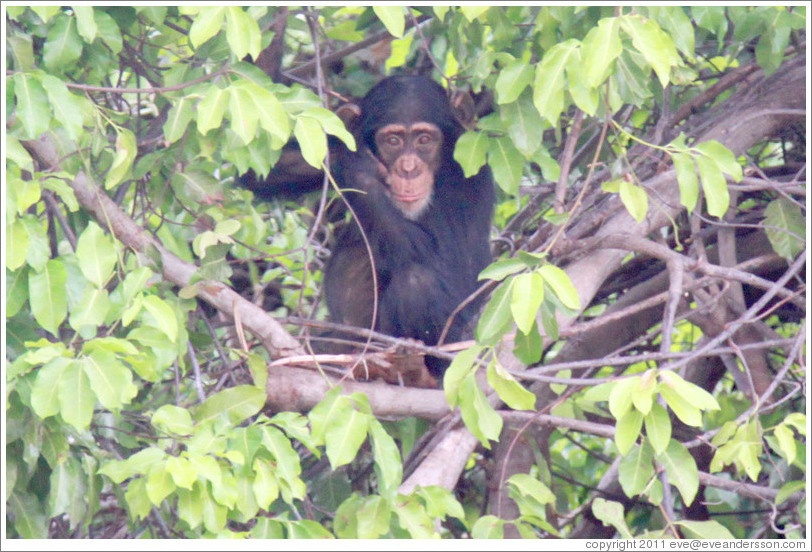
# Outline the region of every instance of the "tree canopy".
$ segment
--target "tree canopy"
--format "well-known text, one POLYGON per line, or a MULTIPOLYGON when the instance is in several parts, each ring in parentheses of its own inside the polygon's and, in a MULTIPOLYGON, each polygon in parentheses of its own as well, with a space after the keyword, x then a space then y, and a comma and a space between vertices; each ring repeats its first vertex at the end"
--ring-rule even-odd
POLYGON ((4 226, 4 310, 6 534, 10 538, 611 538, 806 538, 807 426, 807 23, 805 6, 476 6, 459 7, 3 6, 6 35, 4 226), (426 74, 469 101, 476 122, 460 137, 453 156, 468 176, 488 165, 499 191, 492 233, 493 263, 479 276, 486 299, 472 341, 432 348, 363 330, 368 345, 361 355, 312 355, 311 328, 326 325, 321 273, 337 226, 347 219, 328 170, 320 193, 262 200, 238 183, 249 169, 262 176, 288 160, 292 140, 303 172, 327 168, 330 141, 354 142, 334 109, 361 96, 386 74, 426 74), (453 359, 439 390, 362 380, 360 366, 396 348, 419 361, 427 352, 453 359))

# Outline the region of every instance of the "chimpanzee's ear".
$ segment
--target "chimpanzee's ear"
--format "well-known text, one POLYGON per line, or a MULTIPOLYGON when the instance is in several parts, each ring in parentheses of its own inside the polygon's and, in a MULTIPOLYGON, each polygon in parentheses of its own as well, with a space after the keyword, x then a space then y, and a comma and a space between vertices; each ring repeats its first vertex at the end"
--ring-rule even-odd
POLYGON ((357 105, 353 103, 348 103, 341 106, 335 111, 336 115, 340 118, 349 132, 355 134, 357 122, 360 118, 361 113, 361 108, 357 105))
POLYGON ((474 126, 475 112, 475 105, 473 99, 469 93, 461 90, 455 90, 452 94, 450 100, 452 111, 458 122, 467 130, 472 130, 474 126))

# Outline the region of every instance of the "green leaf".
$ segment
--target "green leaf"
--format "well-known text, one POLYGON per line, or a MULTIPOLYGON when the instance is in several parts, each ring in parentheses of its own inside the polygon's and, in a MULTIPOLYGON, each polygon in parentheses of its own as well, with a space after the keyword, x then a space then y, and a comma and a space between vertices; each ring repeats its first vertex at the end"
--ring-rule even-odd
POLYGON ((400 526, 406 530, 413 539, 421 539, 434 538, 436 534, 434 528, 433 522, 420 502, 413 496, 398 495, 395 504, 395 512, 397 513, 400 526))
POLYGON ((418 486, 415 493, 423 499, 426 505, 426 509, 429 516, 437 518, 444 518, 451 516, 464 521, 465 519, 465 513, 462 506, 453 495, 451 491, 438 485, 431 485, 426 487, 418 486))
POLYGON ((79 34, 84 40, 88 44, 93 42, 97 33, 97 26, 95 21, 93 7, 91 6, 81 6, 73 5, 71 8, 75 14, 77 25, 77 29, 79 34))
POLYGON ((50 259, 41 272, 29 272, 29 301, 32 313, 37 323, 53 335, 58 337, 59 327, 67 315, 67 300, 66 293, 67 273, 64 265, 60 259, 50 259))
POLYGON ((226 35, 227 41, 232 51, 238 60, 242 59, 249 55, 255 60, 258 58, 262 50, 261 43, 261 34, 257 21, 244 11, 242 7, 228 7, 226 10, 226 35))
POLYGON ((504 534, 503 526, 505 521, 493 515, 486 515, 478 518, 471 530, 471 537, 474 539, 504 539, 504 534))
POLYGON ((692 383, 686 381, 675 372, 667 370, 659 371, 659 377, 661 382, 678 393, 685 400, 693 406, 702 410, 719 410, 720 406, 713 396, 702 388, 692 383))
POLYGON ((40 81, 28 73, 17 73, 13 76, 14 88, 14 94, 17 102, 16 113, 26 134, 21 138, 30 139, 35 139, 48 129, 51 119, 51 110, 47 95, 40 81))
POLYGON ((476 175, 485 164, 490 142, 490 140, 485 132, 467 131, 457 141, 454 152, 454 160, 460 164, 466 178, 476 175))
POLYGON ((369 431, 375 464, 375 469, 378 479, 378 491, 383 498, 393 499, 397 493, 398 488, 402 481, 402 459, 396 443, 377 419, 369 417, 369 431))
POLYGON ((194 412, 194 419, 201 424, 225 414, 232 424, 238 424, 259 412, 265 403, 266 397, 265 392, 252 385, 241 385, 221 391, 207 398, 194 412))
POLYGON ((10 270, 15 271, 25 264, 29 248, 29 236, 25 224, 19 219, 14 219, 11 223, 6 225, 6 267, 10 270))
POLYGON ((155 295, 149 295, 144 298, 142 303, 144 308, 148 311, 154 321, 152 325, 164 333, 171 342, 177 342, 178 336, 178 322, 173 309, 166 301, 155 295))
POLYGON ((806 223, 803 213, 799 205, 785 197, 779 197, 768 204, 764 211, 764 222, 763 226, 774 251, 779 255, 789 260, 793 259, 805 249, 806 223))
POLYGON ((626 524, 623 505, 617 502, 608 500, 601 498, 595 498, 592 504, 592 511, 596 518, 602 521, 604 525, 611 525, 616 528, 621 538, 628 539, 634 538, 626 524))
POLYGON ((564 270, 552 264, 547 264, 537 268, 538 272, 542 275, 545 281, 552 289, 558 298, 565 307, 576 311, 580 309, 580 301, 578 293, 570 278, 564 270))
POLYGON ((675 5, 673 6, 666 6, 648 7, 647 10, 673 39, 676 47, 682 54, 690 60, 693 60, 695 53, 695 36, 693 24, 688 16, 685 12, 685 7, 675 5))
POLYGON ((61 73, 71 68, 80 58, 82 51, 82 42, 76 28, 76 20, 64 14, 58 15, 55 22, 48 32, 43 48, 43 61, 47 69, 56 73, 61 73))
POLYGON ((648 198, 645 190, 622 178, 619 182, 619 194, 622 201, 633 218, 639 223, 644 221, 648 210, 648 198))
POLYGON ((79 262, 79 267, 86 278, 100 288, 104 287, 113 274, 113 269, 117 260, 116 250, 113 241, 94 221, 90 221, 77 240, 76 254, 79 262))
POLYGON ((66 373, 67 369, 75 360, 61 356, 51 360, 38 369, 31 391, 31 406, 36 415, 43 419, 58 414, 60 409, 59 402, 59 395, 60 383, 66 373))
POLYGON ((657 403, 653 403, 650 412, 645 416, 644 421, 647 438, 653 449, 656 454, 662 454, 666 449, 671 439, 672 427, 671 422, 666 409, 657 403))
POLYGON ((306 117, 314 119, 320 124, 324 132, 335 136, 343 141, 348 148, 352 151, 356 150, 355 140, 352 134, 348 132, 342 121, 336 114, 329 110, 320 106, 311 106, 301 113, 301 117, 306 117))
POLYGON ((683 520, 676 523, 682 527, 685 537, 693 539, 735 539, 734 535, 725 527, 718 522, 713 520, 705 521, 699 521, 683 520))
POLYGON ((97 26, 97 38, 100 38, 110 49, 113 54, 117 55, 123 49, 123 43, 119 27, 115 20, 109 15, 103 11, 93 12, 97 26))
POLYGON ((130 130, 123 128, 116 128, 117 133, 116 150, 113 161, 105 179, 105 188, 109 190, 124 180, 131 169, 132 165, 137 153, 137 143, 134 135, 130 130))
POLYGON ((193 19, 192 25, 189 30, 189 38, 191 43, 195 48, 199 48, 202 44, 217 34, 221 29, 227 8, 223 7, 201 7, 199 12, 193 19))
POLYGON ((638 410, 630 410, 619 419, 617 420, 614 440, 620 454, 625 456, 636 442, 640 434, 643 423, 643 416, 638 410))
POLYGON ((663 87, 667 86, 670 80, 671 67, 682 63, 670 36, 662 30, 656 22, 650 19, 646 19, 639 15, 627 15, 620 18, 621 27, 632 39, 633 44, 653 68, 663 87))
POLYGON ((656 386, 656 373, 652 368, 643 374, 638 380, 638 385, 631 390, 632 397, 632 401, 636 409, 641 412, 644 416, 648 414, 652 407, 656 386))
POLYGON ((598 87, 608 78, 615 60, 622 52, 622 45, 619 34, 619 23, 616 17, 601 19, 598 23, 597 27, 593 27, 585 37, 581 48, 584 67, 585 85, 592 87, 598 87))
POLYGON ((693 502, 699 487, 699 478, 697 465, 693 458, 684 445, 673 439, 672 438, 664 454, 658 455, 657 458, 665 468, 669 482, 678 489, 685 505, 689 505, 693 502))
POLYGON ((167 119, 163 126, 164 134, 164 138, 169 145, 182 138, 188 126, 195 114, 194 98, 190 96, 184 96, 172 105, 167 116, 167 119))
POLYGON ((292 503, 294 499, 300 499, 304 498, 306 490, 304 483, 300 480, 301 470, 300 459, 287 437, 278 429, 265 425, 262 429, 262 443, 275 459, 276 469, 275 476, 286 483, 281 489, 286 502, 292 503))
POLYGON ((786 459, 788 464, 794 462, 797 453, 796 444, 792 430, 786 424, 780 424, 774 428, 774 434, 778 443, 780 452, 786 459))
POLYGON ((291 131, 289 117, 282 104, 276 96, 268 90, 254 83, 244 80, 246 89, 249 93, 256 107, 258 117, 260 126, 267 131, 280 140, 280 142, 285 142, 289 139, 291 131))
POLYGON ((230 95, 229 91, 212 84, 205 91, 203 97, 197 105, 196 110, 196 114, 197 128, 201 135, 206 135, 210 129, 220 128, 230 95))
POLYGON ((488 279, 498 281, 518 272, 525 270, 527 266, 520 258, 508 258, 500 260, 494 262, 484 269, 478 276, 478 280, 488 279))
POLYGON ((484 393, 478 384, 474 373, 470 373, 463 380, 460 386, 459 401, 461 413, 466 426, 471 432, 486 448, 490 448, 489 440, 498 440, 503 424, 502 419, 489 403, 484 393))
POLYGON ((725 173, 729 175, 735 182, 739 182, 743 176, 743 171, 741 166, 732 152, 716 140, 711 140, 696 145, 695 148, 714 161, 719 168, 725 173))
POLYGON ((483 15, 489 10, 489 6, 477 6, 472 4, 460 6, 459 10, 464 16, 468 22, 472 22, 483 15))
POLYGON ((193 422, 191 414, 188 409, 172 405, 163 405, 157 409, 151 418, 151 425, 160 431, 164 433, 184 436, 189 435, 193 432, 193 422))
POLYGON ((496 358, 487 366, 487 380, 489 384, 497 393, 502 400, 511 408, 515 410, 534 410, 535 406, 536 396, 525 388, 508 372, 501 365, 496 358))
POLYGON ((357 538, 362 539, 375 539, 380 537, 389 531, 391 512, 390 504, 387 500, 380 496, 370 496, 364 498, 362 503, 355 513, 357 526, 357 538))
POLYGON ((462 382, 478 365, 475 364, 478 356, 483 351, 483 347, 475 345, 458 353, 454 358, 444 375, 443 386, 445 393, 446 400, 452 410, 459 404, 459 390, 462 382))
POLYGON ((43 505, 34 495, 27 492, 13 492, 7 499, 7 505, 9 513, 13 513, 13 524, 14 528, 22 538, 33 539, 46 539, 48 536, 48 529, 50 520, 50 516, 46 516, 43 505))
POLYGON ((107 409, 111 411, 116 411, 129 402, 136 396, 138 389, 133 383, 132 371, 119 361, 113 353, 102 349, 96 349, 82 359, 82 366, 88 378, 90 386, 100 403, 107 409))
POLYGON ((402 6, 397 6, 375 5, 373 8, 374 13, 392 35, 399 38, 403 36, 405 28, 405 18, 402 6))
POLYGON ((702 185, 706 200, 708 213, 714 216, 721 218, 728 209, 730 200, 728 187, 722 171, 717 164, 714 159, 703 155, 699 155, 694 158, 698 167, 702 185))
POLYGON ((625 494, 630 498, 643 493, 646 489, 650 480, 655 476, 655 472, 653 462, 654 456, 650 447, 646 446, 635 445, 628 454, 621 459, 618 468, 618 480, 622 487, 625 494))
POLYGON ((620 420, 632 407, 632 394, 639 384, 640 376, 632 376, 632 377, 621 379, 615 382, 611 389, 609 396, 608 403, 610 413, 614 416, 616 420, 620 420))
POLYGON ((163 500, 173 492, 176 488, 173 478, 167 471, 165 465, 157 464, 152 467, 147 476, 146 481, 146 493, 151 503, 156 506, 160 506, 163 500))
MULTIPOLYGON (((353 408, 345 418, 333 420, 328 426, 325 435, 326 452, 332 468, 335 469, 354 460, 367 435, 369 424, 370 416, 353 408)), ((348 401, 347 397, 341 397, 348 401)))
POLYGON ((533 68, 523 60, 517 59, 509 63, 500 71, 495 84, 495 91, 498 104, 508 104, 517 100, 520 95, 529 84, 533 81, 534 73, 533 68))
POLYGON ((231 122, 231 130, 241 138, 243 144, 248 144, 254 139, 258 125, 259 115, 251 93, 244 87, 233 86, 228 89, 230 94, 229 101, 229 118, 231 122))
POLYGON ((510 305, 514 320, 518 328, 525 334, 529 333, 532 327, 535 322, 538 311, 544 299, 544 280, 540 273, 534 272, 520 274, 515 276, 512 288, 511 305, 510 305))
MULTIPOLYGON (((197 474, 192 467, 188 459, 183 457, 169 456, 166 460, 165 467, 166 471, 172 478, 174 485, 182 489, 192 490, 195 482, 197 481, 197 474)), ((154 415, 152 422, 154 427, 156 425, 154 415)))
POLYGON ((294 128, 294 134, 300 146, 305 161, 312 166, 317 168, 321 168, 325 157, 327 153, 327 141, 321 126, 317 120, 309 117, 300 116, 296 120, 294 128))
MULTIPOLYGON (((516 148, 522 155, 528 158, 535 156, 532 160, 538 163, 542 168, 542 172, 545 178, 549 178, 550 162, 555 166, 555 162, 549 155, 543 144, 544 123, 538 111, 533 104, 531 94, 524 94, 516 101, 502 106, 500 113, 501 120, 516 148), (545 153, 548 160, 544 159, 545 153)), ((557 176, 553 180, 557 180, 557 176)))
POLYGON ((510 309, 510 305, 512 297, 512 287, 513 281, 512 279, 499 285, 484 308, 477 325, 476 332, 476 339, 479 344, 488 345, 494 345, 512 326, 512 314, 510 309))
POLYGON ((78 141, 83 129, 82 109, 83 110, 82 100, 70 93, 67 87, 63 81, 51 75, 43 75, 41 79, 41 83, 47 94, 50 105, 56 119, 62 124, 71 140, 78 141))
POLYGON ((63 419, 78 430, 83 431, 89 427, 92 418, 95 398, 85 371, 78 362, 72 362, 66 366, 59 382, 59 389, 58 394, 60 406, 60 414, 63 419))
POLYGON ((782 486, 776 496, 775 501, 776 506, 780 505, 792 495, 797 492, 802 491, 806 489, 806 482, 802 480, 797 480, 795 481, 791 481, 782 486))
POLYGON ((524 161, 522 156, 508 136, 489 139, 491 148, 488 153, 488 160, 495 180, 502 190, 511 195, 517 195, 522 173, 522 169, 524 165, 524 161))
POLYGON ((672 156, 679 186, 681 204, 691 213, 697 204, 699 195, 699 185, 693 158, 688 153, 674 153, 672 156))
POLYGON ((580 47, 580 42, 574 39, 569 39, 554 46, 545 53, 541 61, 536 67, 534 86, 533 101, 540 114, 555 128, 558 124, 558 118, 565 107, 564 102, 564 92, 566 85, 565 71, 570 58, 580 47))
POLYGON ((690 403, 677 392, 663 383, 658 385, 658 391, 666 401, 667 405, 671 408, 677 417, 685 424, 696 427, 700 427, 702 423, 701 410, 697 408, 690 403))

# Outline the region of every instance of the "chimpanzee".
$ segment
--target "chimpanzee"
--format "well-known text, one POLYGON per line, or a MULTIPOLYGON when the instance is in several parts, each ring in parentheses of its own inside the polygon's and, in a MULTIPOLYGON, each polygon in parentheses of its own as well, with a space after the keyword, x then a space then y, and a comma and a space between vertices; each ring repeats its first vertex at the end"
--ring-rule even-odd
MULTIPOLYGON (((393 76, 385 79, 372 88, 353 111, 354 119, 344 118, 356 139, 357 151, 352 152, 342 145, 333 149, 332 173, 363 228, 371 249, 377 283, 377 314, 373 325, 374 289, 372 263, 357 223, 346 224, 339 233, 325 272, 325 294, 330 315, 335 322, 370 328, 395 336, 417 339, 429 345, 436 344, 450 315, 477 287, 477 274, 490 262, 489 233, 495 196, 492 178, 487 167, 471 178, 465 178, 462 169, 453 158, 454 147, 463 129, 443 87, 428 78, 416 76, 393 76)), ((461 340, 479 304, 473 302, 456 315, 444 341, 451 342, 461 340)), ((430 356, 425 360, 433 376, 441 376, 447 363, 430 356)))

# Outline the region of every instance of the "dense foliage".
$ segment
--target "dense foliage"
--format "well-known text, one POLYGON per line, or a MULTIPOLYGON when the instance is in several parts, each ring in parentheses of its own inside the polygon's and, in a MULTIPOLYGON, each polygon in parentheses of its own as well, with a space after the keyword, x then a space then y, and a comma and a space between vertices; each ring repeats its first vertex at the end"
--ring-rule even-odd
MULTIPOLYGON (((548 6, 376 8, 43 6, 6 7, 5 349, 6 530, 9 537, 550 537, 804 537, 806 533, 806 16, 805 7, 552 7, 548 6), (455 158, 468 176, 488 164, 501 193, 493 229, 495 262, 481 274, 487 302, 471 342, 457 354, 439 391, 339 379, 349 365, 344 357, 314 359, 307 354, 309 320, 324 320, 320 274, 337 218, 327 211, 341 202, 325 178, 325 193, 297 201, 261 201, 235 183, 248 169, 266 175, 291 139, 297 140, 306 166, 323 167, 330 135, 354 148, 352 137, 332 110, 344 99, 362 96, 383 75, 397 72, 430 74, 449 89, 471 92, 477 121, 458 141, 455 158)), ((372 334, 370 351, 404 344, 372 334)))

